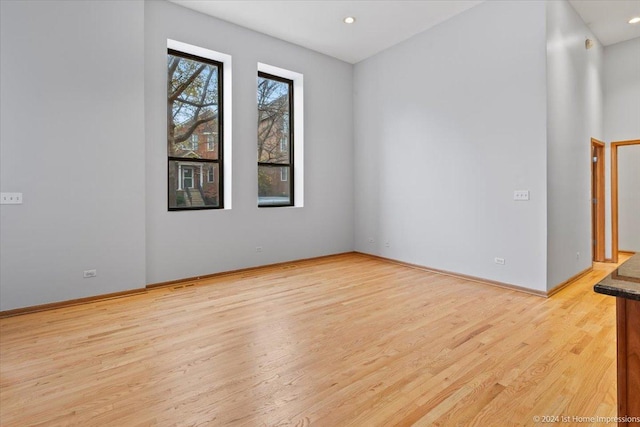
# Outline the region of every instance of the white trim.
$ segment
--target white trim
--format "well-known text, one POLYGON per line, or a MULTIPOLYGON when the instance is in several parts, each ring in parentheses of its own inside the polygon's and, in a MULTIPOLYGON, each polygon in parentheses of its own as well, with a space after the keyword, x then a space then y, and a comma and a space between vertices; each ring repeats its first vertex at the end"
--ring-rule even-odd
POLYGON ((294 169, 293 173, 294 181, 294 201, 295 207, 304 207, 304 89, 303 74, 270 65, 258 62, 257 67, 258 71, 285 78, 293 81, 294 107, 294 127, 293 131, 294 137, 294 169))
POLYGON ((223 126, 224 132, 222 144, 223 150, 223 160, 224 206, 224 210, 232 209, 232 110, 232 59, 231 55, 177 41, 171 39, 167 39, 167 48, 217 61, 223 63, 223 126))

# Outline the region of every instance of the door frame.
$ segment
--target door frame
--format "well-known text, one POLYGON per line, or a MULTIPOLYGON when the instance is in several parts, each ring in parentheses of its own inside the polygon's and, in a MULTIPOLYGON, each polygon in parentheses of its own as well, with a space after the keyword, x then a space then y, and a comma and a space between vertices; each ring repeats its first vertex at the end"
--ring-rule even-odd
POLYGON ((592 261, 605 262, 605 165, 604 161, 605 147, 605 143, 594 138, 591 138, 591 161, 592 189, 591 193, 592 233, 592 261))
POLYGON ((617 151, 619 146, 634 145, 640 145, 640 139, 631 140, 612 142, 611 145, 611 212, 612 234, 612 261, 616 263, 618 262, 618 254, 619 250, 618 245, 618 159, 618 155, 617 151))

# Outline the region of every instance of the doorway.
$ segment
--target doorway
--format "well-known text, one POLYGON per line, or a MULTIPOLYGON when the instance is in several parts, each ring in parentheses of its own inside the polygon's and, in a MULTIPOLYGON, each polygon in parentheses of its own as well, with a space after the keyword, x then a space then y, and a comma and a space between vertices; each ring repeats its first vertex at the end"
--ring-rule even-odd
POLYGON ((619 250, 618 245, 619 238, 618 233, 619 224, 618 223, 619 218, 618 189, 618 147, 629 145, 640 145, 640 140, 629 140, 627 141, 611 142, 611 212, 612 234, 612 262, 618 262, 618 254, 619 250))
POLYGON ((592 257, 593 261, 601 262, 605 261, 605 233, 604 229, 605 215, 605 184, 604 186, 605 177, 604 158, 605 144, 597 139, 591 138, 592 186, 592 201, 591 205, 592 209, 592 257))
POLYGON ((194 187, 194 168, 192 167, 183 166, 182 169, 182 182, 183 188, 193 189, 194 187))

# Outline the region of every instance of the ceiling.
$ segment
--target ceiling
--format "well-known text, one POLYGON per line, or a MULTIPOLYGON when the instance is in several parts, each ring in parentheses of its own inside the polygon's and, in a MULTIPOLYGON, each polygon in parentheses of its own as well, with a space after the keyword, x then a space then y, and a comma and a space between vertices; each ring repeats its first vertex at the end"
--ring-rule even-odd
POLYGON ((570 3, 582 18, 601 43, 605 46, 632 39, 640 36, 640 23, 631 25, 627 22, 633 17, 640 16, 640 0, 627 0, 623 1, 605 0, 569 0, 570 3))
MULTIPOLYGON (((265 34, 314 50, 350 63, 356 63, 434 26, 480 3, 484 0, 297 0, 169 0, 174 3, 265 34), (356 22, 350 25, 343 23, 343 18, 354 15, 356 22)), ((630 25, 627 21, 634 16, 640 16, 640 0, 568 0, 604 46, 640 36, 640 24, 630 25)))
POLYGON ((297 0, 251 0, 237 1, 201 0, 170 0, 175 3, 295 44, 329 55, 350 63, 358 62, 440 23, 482 2, 480 1, 393 1, 375 0, 371 1, 297 0), (354 16, 356 20, 355 24, 347 25, 342 21, 346 16, 354 16))

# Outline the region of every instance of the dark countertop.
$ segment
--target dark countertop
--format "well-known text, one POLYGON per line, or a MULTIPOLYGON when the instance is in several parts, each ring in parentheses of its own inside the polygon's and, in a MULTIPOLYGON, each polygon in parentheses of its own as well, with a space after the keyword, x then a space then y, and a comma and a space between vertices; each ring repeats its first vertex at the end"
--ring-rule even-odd
POLYGON ((609 275, 594 287, 594 291, 598 293, 619 297, 640 301, 640 253, 636 253, 631 258, 621 265, 614 272, 609 275))

